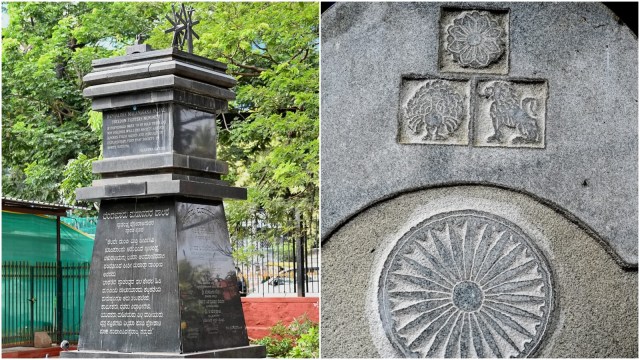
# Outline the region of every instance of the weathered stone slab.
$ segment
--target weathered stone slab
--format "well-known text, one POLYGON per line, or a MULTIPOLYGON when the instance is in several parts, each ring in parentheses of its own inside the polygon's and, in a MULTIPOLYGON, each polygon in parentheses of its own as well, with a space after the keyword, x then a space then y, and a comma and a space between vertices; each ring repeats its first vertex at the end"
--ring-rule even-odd
POLYGON ((622 266, 637 268, 637 40, 627 27, 617 22, 611 12, 602 4, 461 3, 338 3, 322 14, 322 88, 321 175, 323 180, 322 235, 324 240, 345 221, 376 202, 411 189, 435 187, 452 184, 485 184, 531 194, 571 219, 599 240, 607 243, 622 266), (477 27, 479 36, 471 39, 458 36, 477 27), (464 83, 469 85, 468 100, 461 86, 450 86, 464 83), (438 80, 441 97, 434 93, 438 80), (455 93, 463 100, 459 106, 455 93), (468 119, 462 115, 468 109, 468 119))
POLYGON ((105 178, 98 180, 94 180, 92 183, 93 186, 98 186, 122 184, 132 183, 149 182, 171 181, 176 180, 191 181, 195 182, 206 183, 228 186, 228 182, 213 178, 204 177, 181 174, 169 173, 161 173, 159 174, 155 174, 135 176, 105 178))
POLYGON ((152 77, 171 74, 191 78, 196 78, 209 84, 225 87, 232 87, 236 84, 236 80, 231 76, 220 71, 175 60, 170 61, 143 63, 126 67, 106 68, 108 69, 96 68, 99 70, 86 75, 83 79, 84 83, 91 86, 99 84, 109 83, 142 78, 152 77))
POLYGON ((321 141, 323 284, 322 357, 392 357, 467 358, 484 357, 638 357, 637 308, 638 189, 637 182, 637 39, 604 5, 593 3, 337 3, 322 15, 322 64, 321 141))
POLYGON ((193 170, 199 172, 206 173, 210 176, 214 176, 228 173, 228 166, 226 162, 214 159, 209 159, 174 153, 165 153, 163 154, 139 155, 116 158, 105 159, 93 162, 92 167, 93 173, 98 174, 103 174, 103 177, 108 176, 113 176, 119 173, 125 173, 141 171, 146 171, 154 169, 185 171, 193 170))
POLYGON ((227 89, 175 75, 163 75, 149 78, 121 81, 117 83, 109 83, 91 86, 84 89, 82 94, 86 97, 101 97, 126 93, 148 91, 160 89, 171 88, 186 90, 199 94, 206 95, 225 100, 231 100, 235 99, 235 94, 231 91, 227 89))
POLYGON ((92 60, 92 68, 102 71, 117 68, 128 67, 133 63, 145 62, 152 63, 168 61, 173 59, 177 59, 183 62, 212 69, 216 69, 222 72, 226 71, 227 65, 223 63, 182 51, 172 47, 171 48, 142 52, 128 55, 92 60))
POLYGON ((78 200, 89 200, 93 201, 126 197, 152 198, 160 196, 173 195, 199 198, 211 200, 221 200, 225 198, 238 199, 247 199, 247 189, 221 184, 184 180, 169 180, 151 181, 141 180, 135 183, 133 179, 138 177, 131 178, 119 178, 127 180, 118 183, 99 185, 77 189, 76 196, 78 200))
POLYGON ((34 347, 37 348, 46 348, 51 347, 52 343, 51 337, 49 336, 47 332, 35 332, 34 335, 34 347))

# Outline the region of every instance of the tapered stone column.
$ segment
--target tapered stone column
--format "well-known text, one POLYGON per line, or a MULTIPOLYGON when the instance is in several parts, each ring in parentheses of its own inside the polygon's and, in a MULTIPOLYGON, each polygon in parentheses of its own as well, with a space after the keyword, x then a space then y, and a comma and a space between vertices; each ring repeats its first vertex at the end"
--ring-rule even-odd
POLYGON ((216 159, 216 114, 226 110, 228 101, 234 99, 235 79, 226 74, 224 64, 172 48, 154 51, 147 44, 129 47, 128 55, 93 61, 93 72, 85 76, 85 96, 91 98, 93 110, 103 112, 103 160, 93 163, 93 172, 103 176, 89 187, 77 190, 77 199, 100 201, 100 210, 78 351, 62 352, 64 357, 266 357, 265 346, 249 346, 222 199, 227 198, 246 199, 246 189, 230 186, 219 178, 228 171, 227 163, 216 159))

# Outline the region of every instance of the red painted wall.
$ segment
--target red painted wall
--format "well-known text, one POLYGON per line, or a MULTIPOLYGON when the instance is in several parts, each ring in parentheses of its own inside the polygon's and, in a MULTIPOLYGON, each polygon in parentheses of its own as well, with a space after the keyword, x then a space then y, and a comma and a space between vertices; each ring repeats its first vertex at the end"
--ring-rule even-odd
MULTIPOLYGON (((18 349, 17 347, 12 349, 12 348, 3 349, 2 358, 44 358, 48 355, 50 357, 58 357, 62 349, 58 346, 47 348, 22 348, 18 349)), ((71 345, 69 350, 77 350, 77 346, 71 345)))
POLYGON ((252 339, 259 339, 269 334, 269 328, 281 321, 286 324, 292 323, 291 322, 305 313, 309 319, 315 322, 319 322, 319 298, 315 297, 301 298, 294 297, 262 298, 243 297, 242 302, 248 335, 252 339))

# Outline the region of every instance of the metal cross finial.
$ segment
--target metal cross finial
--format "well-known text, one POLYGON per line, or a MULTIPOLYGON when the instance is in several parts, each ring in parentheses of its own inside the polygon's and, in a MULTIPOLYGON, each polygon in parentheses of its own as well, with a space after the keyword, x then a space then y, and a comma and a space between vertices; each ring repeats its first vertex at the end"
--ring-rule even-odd
POLYGON ((146 39, 146 35, 145 35, 141 33, 136 35, 135 45, 138 45, 143 44, 145 39, 146 39))
POLYGON ((172 11, 173 19, 167 15, 164 17, 171 23, 172 28, 165 30, 165 33, 174 32, 172 43, 172 46, 181 50, 182 50, 186 41, 189 53, 193 53, 193 37, 199 39, 198 34, 193 31, 193 27, 199 23, 199 20, 193 21, 192 19, 192 15, 195 10, 191 7, 187 8, 182 4, 177 12, 174 5, 172 5, 172 11))

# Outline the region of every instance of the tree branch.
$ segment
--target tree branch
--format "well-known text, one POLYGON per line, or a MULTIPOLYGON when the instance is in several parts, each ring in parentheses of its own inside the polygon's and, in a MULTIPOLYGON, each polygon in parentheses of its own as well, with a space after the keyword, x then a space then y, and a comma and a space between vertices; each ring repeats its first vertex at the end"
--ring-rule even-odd
POLYGON ((278 63, 269 52, 267 48, 265 47, 263 48, 259 46, 256 42, 252 40, 252 44, 258 48, 259 49, 265 52, 265 54, 260 54, 259 56, 270 61, 275 64, 277 64, 278 63))
POLYGON ((230 63, 241 68, 249 70, 252 70, 259 73, 268 70, 265 68, 263 68, 255 66, 243 64, 236 61, 231 57, 229 56, 225 56, 230 63))
MULTIPOLYGON (((294 60, 306 50, 308 53, 308 49, 303 48, 299 50, 290 60, 290 61, 294 60)), ((306 54, 305 57, 306 59, 306 54)), ((303 59, 304 61, 304 58, 303 59)))
POLYGON ((245 73, 241 72, 231 72, 230 74, 234 76, 254 77, 256 77, 260 76, 261 73, 259 72, 249 72, 245 73))

